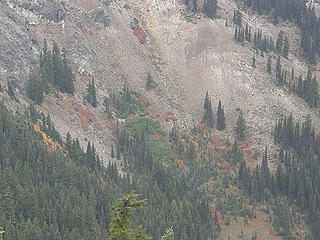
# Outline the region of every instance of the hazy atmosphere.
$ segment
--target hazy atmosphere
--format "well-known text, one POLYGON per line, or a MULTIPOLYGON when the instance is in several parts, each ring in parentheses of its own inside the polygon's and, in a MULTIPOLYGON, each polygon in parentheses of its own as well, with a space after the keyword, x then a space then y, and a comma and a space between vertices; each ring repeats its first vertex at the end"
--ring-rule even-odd
POLYGON ((320 97, 319 93, 320 47, 320 2, 316 0, 122 0, 0 0, 0 239, 7 240, 265 240, 320 240, 320 97))

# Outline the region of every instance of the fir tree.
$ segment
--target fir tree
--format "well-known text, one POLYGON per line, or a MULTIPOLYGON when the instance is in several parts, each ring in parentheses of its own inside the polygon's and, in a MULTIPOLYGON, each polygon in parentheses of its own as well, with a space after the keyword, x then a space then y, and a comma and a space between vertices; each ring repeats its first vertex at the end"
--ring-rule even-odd
POLYGON ((241 110, 238 117, 235 128, 235 133, 238 140, 244 140, 245 138, 246 124, 245 119, 244 119, 242 110, 241 110))
POLYGON ((234 10, 233 22, 238 25, 241 26, 242 22, 242 13, 237 9, 238 10, 234 10))
POLYGON ((236 41, 238 41, 238 28, 237 27, 235 28, 234 39, 236 41))
POLYGON ((52 60, 52 74, 53 80, 52 78, 52 83, 59 87, 59 88, 62 92, 63 88, 63 81, 61 67, 61 55, 60 50, 56 42, 54 42, 53 45, 52 54, 51 52, 52 60))
POLYGON ((174 233, 172 227, 171 227, 167 229, 165 234, 161 237, 161 240, 174 240, 174 233))
POLYGON ((303 92, 304 92, 303 88, 303 84, 302 75, 300 75, 298 81, 297 87, 296 88, 296 92, 299 97, 303 97, 303 92))
POLYGON ((87 87, 87 94, 86 99, 93 107, 97 107, 96 92, 94 80, 94 78, 92 78, 91 83, 90 81, 87 87))
POLYGON ((256 68, 256 61, 255 54, 252 59, 252 67, 255 68, 256 68))
POLYGON ((205 15, 211 19, 215 18, 216 17, 217 9, 217 0, 204 0, 203 2, 203 6, 202 11, 205 15))
POLYGON ((32 73, 29 78, 28 84, 27 87, 27 96, 37 104, 41 104, 43 99, 43 97, 44 85, 40 75, 36 73, 32 73))
POLYGON ((289 40, 287 36, 285 38, 283 50, 283 56, 286 58, 288 58, 289 50, 289 40))
POLYGON ((268 73, 271 73, 272 63, 271 55, 269 55, 267 62, 267 69, 268 73))
POLYGON ((75 78, 72 69, 68 63, 66 54, 68 54, 64 48, 61 52, 58 45, 54 41, 52 51, 49 51, 46 39, 44 41, 44 46, 40 54, 40 73, 43 84, 43 90, 48 93, 49 92, 48 81, 57 86, 60 91, 72 94, 74 93, 74 82, 75 78))
POLYGON ((136 208, 141 208, 145 204, 146 200, 138 200, 139 195, 132 192, 116 200, 112 207, 113 211, 112 212, 112 216, 109 229, 110 235, 107 240, 151 240, 151 238, 145 234, 144 230, 140 227, 133 229, 131 227, 132 224, 131 219, 136 208))
POLYGON ((217 123, 216 128, 221 131, 225 129, 225 122, 224 109, 222 107, 221 102, 219 99, 217 114, 217 123))
POLYGON ((64 92, 64 91, 70 94, 73 94, 74 92, 74 75, 71 68, 68 64, 68 63, 66 55, 66 51, 64 48, 62 56, 62 66, 64 82, 62 85, 63 85, 62 91, 64 92))
POLYGON ((115 157, 114 152, 114 148, 112 143, 111 152, 111 158, 114 158, 115 157))
POLYGON ((149 71, 148 73, 146 83, 146 87, 147 89, 151 89, 156 87, 155 82, 154 82, 150 73, 149 71))
POLYGON ((276 67, 276 82, 280 85, 284 84, 283 83, 283 78, 281 66, 281 59, 279 55, 277 60, 276 67))
POLYGON ((7 83, 8 94, 12 100, 18 101, 17 100, 17 99, 11 83, 9 80, 7 83))
POLYGON ((278 35, 278 37, 276 43, 276 49, 280 54, 283 48, 285 35, 285 32, 281 30, 278 35))
POLYGON ((194 14, 195 13, 198 11, 198 4, 197 0, 192 0, 192 6, 191 10, 194 14))
POLYGON ((208 95, 208 91, 206 94, 204 106, 204 115, 202 119, 202 122, 204 122, 208 128, 213 128, 213 113, 211 100, 208 95))
POLYGON ((271 188, 271 177, 270 170, 268 164, 268 160, 267 147, 266 147, 263 155, 262 164, 262 168, 261 166, 263 176, 264 178, 264 186, 269 188, 270 186, 271 188))

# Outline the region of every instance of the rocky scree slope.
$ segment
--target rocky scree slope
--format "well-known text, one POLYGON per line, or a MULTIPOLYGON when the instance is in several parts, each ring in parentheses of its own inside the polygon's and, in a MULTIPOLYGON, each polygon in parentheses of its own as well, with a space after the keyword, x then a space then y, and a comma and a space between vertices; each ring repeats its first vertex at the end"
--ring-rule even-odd
MULTIPOLYGON (((78 137, 83 145, 89 140, 95 143, 98 152, 105 161, 110 161, 111 132, 102 107, 103 98, 113 91, 119 91, 124 84, 141 93, 152 106, 152 113, 162 116, 164 111, 171 111, 175 113, 181 126, 192 126, 194 121, 199 122, 202 116, 204 94, 208 90, 215 107, 221 99, 225 109, 227 124, 227 130, 223 135, 233 139, 233 130, 239 106, 243 110, 249 128, 251 148, 263 149, 266 145, 273 146, 272 130, 277 118, 293 113, 293 117, 302 121, 307 114, 311 114, 314 123, 320 128, 319 116, 317 112, 308 108, 306 103, 285 89, 276 85, 274 76, 267 73, 266 68, 267 54, 263 57, 257 56, 256 68, 251 67, 252 58, 255 53, 252 47, 247 44, 243 46, 233 42, 234 25, 232 22, 233 10, 239 8, 243 14, 243 23, 248 22, 254 31, 260 28, 275 39, 280 30, 286 31, 289 36, 291 47, 288 60, 282 59, 287 69, 296 68, 296 75, 307 72, 307 66, 299 55, 299 29, 291 23, 282 22, 275 27, 267 17, 259 16, 245 9, 234 0, 219 0, 218 19, 210 20, 198 14, 193 15, 186 11, 182 1, 150 0, 143 1, 137 0, 122 1, 36 0, 26 2, 21 0, 0 0, 0 81, 5 84, 9 79, 20 92, 25 93, 26 82, 31 71, 37 67, 40 51, 44 37, 50 44, 54 41, 68 50, 68 56, 76 74, 75 97, 61 95, 59 100, 53 96, 46 97, 42 110, 49 113, 62 135, 70 132, 73 137, 78 137), (95 78, 99 105, 96 109, 82 104, 83 97, 86 93, 86 87, 92 76, 95 78), (149 91, 145 89, 146 76, 149 71, 158 85, 156 90, 149 91), (88 123, 83 129, 83 119, 88 123), (79 115, 79 109, 85 113, 79 115), (224 25, 227 19, 228 26, 224 25)), ((275 53, 273 59, 273 69, 276 59, 275 53)))

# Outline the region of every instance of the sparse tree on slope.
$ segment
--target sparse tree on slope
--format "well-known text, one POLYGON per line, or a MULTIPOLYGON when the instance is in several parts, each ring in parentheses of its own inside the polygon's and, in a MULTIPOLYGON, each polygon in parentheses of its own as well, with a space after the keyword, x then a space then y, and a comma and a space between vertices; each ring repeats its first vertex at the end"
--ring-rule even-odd
POLYGON ((27 87, 27 93, 28 97, 32 100, 37 104, 41 104, 43 99, 43 95, 44 87, 43 82, 39 74, 35 73, 34 73, 30 75, 29 80, 27 87))
POLYGON ((202 12, 208 17, 212 19, 216 17, 217 9, 217 0, 204 0, 203 5, 203 7, 202 12))
POLYGON ((204 115, 202 121, 203 122, 205 123, 208 128, 213 128, 213 112, 212 107, 211 100, 208 95, 208 91, 206 94, 204 106, 204 111, 205 109, 204 115))
POLYGON ((244 140, 245 138, 246 125, 245 118, 244 120, 242 109, 239 114, 239 116, 236 123, 235 129, 235 133, 238 140, 244 140))
POLYGON ((217 129, 221 131, 225 129, 225 120, 224 109, 222 107, 221 102, 219 99, 217 114, 217 129))
POLYGON ((91 83, 90 81, 87 88, 87 94, 86 99, 93 107, 97 107, 96 92, 94 80, 92 77, 91 83))
POLYGON ((285 38, 283 50, 283 56, 286 58, 288 58, 289 50, 289 40, 287 36, 285 38))
POLYGON ((7 83, 8 92, 8 96, 9 95, 11 99, 17 101, 17 99, 11 83, 9 80, 7 83))
POLYGON ((267 61, 267 69, 268 73, 271 73, 271 69, 272 61, 270 54, 267 61))
POLYGON ((283 77, 281 69, 281 59, 279 55, 277 60, 276 67, 276 80, 279 85, 282 85, 283 83, 283 77))

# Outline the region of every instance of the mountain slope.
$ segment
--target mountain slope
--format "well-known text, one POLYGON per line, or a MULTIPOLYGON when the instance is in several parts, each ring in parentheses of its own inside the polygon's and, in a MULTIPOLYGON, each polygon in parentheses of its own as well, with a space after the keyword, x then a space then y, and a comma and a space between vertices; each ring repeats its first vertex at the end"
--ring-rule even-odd
MULTIPOLYGON (((52 96, 47 96, 41 109, 50 114, 57 127, 64 137, 68 131, 74 137, 78 137, 84 147, 87 139, 95 143, 98 152, 105 161, 110 161, 110 148, 112 144, 111 127, 104 113, 103 99, 126 85, 138 92, 150 106, 147 110, 149 114, 161 116, 167 111, 173 111, 177 117, 180 126, 192 126, 193 118, 197 124, 202 118, 202 107, 204 95, 208 90, 215 107, 220 99, 225 107, 227 123, 227 131, 221 135, 233 139, 233 130, 239 108, 243 111, 249 127, 248 143, 251 149, 261 150, 267 145, 274 148, 273 140, 270 134, 278 117, 293 113, 294 117, 302 122, 309 113, 315 125, 319 128, 319 116, 317 112, 308 108, 306 103, 283 87, 276 86, 274 74, 270 75, 266 70, 267 56, 256 55, 256 69, 251 66, 252 58, 255 52, 250 44, 240 45, 233 41, 234 26, 232 22, 233 10, 242 6, 231 0, 219 0, 218 19, 211 20, 199 14, 191 15, 180 1, 144 1, 132 0, 127 2, 89 1, 68 0, 63 2, 57 1, 32 1, 28 3, 18 0, 1 1, 1 19, 4 24, 0 27, 1 48, 0 59, 1 79, 2 83, 10 82, 24 94, 29 73, 38 67, 38 61, 43 40, 47 39, 50 46, 54 40, 62 47, 67 49, 69 60, 76 74, 75 91, 74 99, 61 94, 59 100, 52 96), (97 88, 98 108, 94 109, 90 106, 84 106, 83 100, 90 77, 95 77, 97 88), (158 85, 156 90, 147 91, 145 87, 146 77, 149 71, 158 85), (83 117, 81 111, 89 118, 83 117)), ((294 66, 297 76, 301 73, 305 76, 307 67, 299 53, 299 29, 291 23, 282 22, 278 26, 274 26, 267 17, 259 16, 248 10, 242 9, 244 23, 248 23, 254 31, 260 28, 275 39, 280 30, 284 30, 288 35, 290 40, 289 60, 283 59, 283 64, 289 70, 294 66)), ((277 54, 273 54, 273 73, 277 54)))

